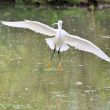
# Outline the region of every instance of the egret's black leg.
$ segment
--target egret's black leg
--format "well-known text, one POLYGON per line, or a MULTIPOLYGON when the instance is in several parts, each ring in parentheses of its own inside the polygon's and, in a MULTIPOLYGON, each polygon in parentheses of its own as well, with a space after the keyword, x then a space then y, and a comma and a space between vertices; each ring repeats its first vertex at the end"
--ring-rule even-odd
POLYGON ((48 64, 48 68, 49 70, 51 66, 51 62, 53 58, 54 54, 56 50, 56 45, 55 47, 50 60, 48 64))
POLYGON ((58 51, 59 63, 60 61, 60 47, 58 51))
POLYGON ((52 61, 54 54, 56 50, 56 45, 53 52, 53 53, 51 57, 50 61, 52 61))
POLYGON ((59 61, 58 68, 59 70, 63 70, 62 66, 60 62, 60 47, 58 51, 59 61))

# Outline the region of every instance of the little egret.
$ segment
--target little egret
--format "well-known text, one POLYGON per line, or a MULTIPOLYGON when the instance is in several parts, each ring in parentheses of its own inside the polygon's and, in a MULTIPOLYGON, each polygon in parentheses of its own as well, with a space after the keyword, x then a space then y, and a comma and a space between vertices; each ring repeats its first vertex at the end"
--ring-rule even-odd
POLYGON ((49 69, 50 68, 51 62, 53 58, 55 51, 57 51, 58 52, 59 60, 58 68, 61 69, 62 67, 60 61, 60 52, 62 52, 68 50, 70 47, 71 46, 75 47, 77 49, 88 52, 92 53, 96 55, 102 59, 106 61, 110 62, 110 58, 100 49, 91 42, 89 41, 74 35, 72 35, 68 33, 64 30, 62 29, 62 25, 63 21, 61 20, 58 21, 58 23, 53 23, 58 25, 58 29, 55 29, 44 24, 36 21, 24 20, 25 21, 9 22, 5 21, 1 21, 2 24, 13 27, 23 28, 27 28, 38 33, 48 36, 50 36, 53 38, 46 38, 46 42, 51 49, 54 50, 50 60, 48 64, 49 69), (56 37, 53 37, 54 36, 56 37))

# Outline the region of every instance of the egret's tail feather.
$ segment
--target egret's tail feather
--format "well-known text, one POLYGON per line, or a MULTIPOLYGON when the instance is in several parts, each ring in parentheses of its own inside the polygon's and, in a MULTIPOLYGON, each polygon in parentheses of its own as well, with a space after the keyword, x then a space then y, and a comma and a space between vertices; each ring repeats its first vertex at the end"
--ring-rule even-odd
MULTIPOLYGON (((54 38, 46 38, 46 42, 52 50, 53 48, 54 50, 55 46, 54 38)), ((69 46, 67 44, 63 44, 62 46, 61 44, 61 47, 57 45, 56 44, 56 49, 58 52, 60 47, 60 52, 61 52, 65 51, 69 49, 69 46)))
POLYGON ((69 49, 69 46, 67 44, 63 44, 60 49, 61 52, 65 51, 69 49))

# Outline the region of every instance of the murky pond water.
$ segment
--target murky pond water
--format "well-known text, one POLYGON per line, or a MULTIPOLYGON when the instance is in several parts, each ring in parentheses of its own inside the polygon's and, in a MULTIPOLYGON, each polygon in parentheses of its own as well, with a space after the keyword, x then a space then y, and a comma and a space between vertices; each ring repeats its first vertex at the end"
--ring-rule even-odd
MULTIPOLYGON (((26 29, 21 29, 4 26, 0 24, 0 110, 110 110, 110 63, 104 61, 96 56, 89 53, 79 51, 72 48, 65 52, 61 54, 61 62, 64 70, 60 72, 57 70, 58 62, 58 56, 56 52, 53 60, 52 65, 50 70, 47 69, 47 64, 51 56, 52 52, 50 48, 47 45, 45 41, 46 36, 41 35, 26 29)), ((110 10, 108 9, 97 11, 93 13, 89 12, 85 9, 78 9, 62 10, 58 10, 43 8, 37 9, 29 7, 27 8, 18 7, 14 8, 0 8, 0 20, 17 21, 26 19, 30 20, 34 20, 42 22, 51 26, 60 19, 64 20, 63 28, 67 31, 72 34, 77 35, 89 40, 95 44, 99 47, 110 57, 110 13, 109 15, 110 10)))

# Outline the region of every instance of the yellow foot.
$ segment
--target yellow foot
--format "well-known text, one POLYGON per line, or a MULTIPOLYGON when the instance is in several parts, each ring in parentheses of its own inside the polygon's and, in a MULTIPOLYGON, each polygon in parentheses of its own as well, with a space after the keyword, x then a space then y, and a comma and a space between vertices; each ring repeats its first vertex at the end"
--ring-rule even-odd
POLYGON ((51 61, 50 60, 47 66, 49 70, 51 66, 51 61))
POLYGON ((59 62, 58 66, 58 70, 63 70, 61 63, 59 62))

